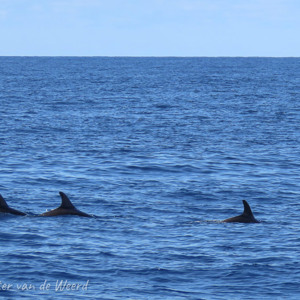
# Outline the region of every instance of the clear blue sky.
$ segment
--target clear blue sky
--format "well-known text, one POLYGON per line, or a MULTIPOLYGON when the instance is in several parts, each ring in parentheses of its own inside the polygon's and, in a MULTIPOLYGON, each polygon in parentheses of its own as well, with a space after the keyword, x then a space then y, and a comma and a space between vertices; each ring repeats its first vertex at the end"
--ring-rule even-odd
POLYGON ((0 0, 0 55, 75 56, 295 56, 300 57, 300 0, 0 0))

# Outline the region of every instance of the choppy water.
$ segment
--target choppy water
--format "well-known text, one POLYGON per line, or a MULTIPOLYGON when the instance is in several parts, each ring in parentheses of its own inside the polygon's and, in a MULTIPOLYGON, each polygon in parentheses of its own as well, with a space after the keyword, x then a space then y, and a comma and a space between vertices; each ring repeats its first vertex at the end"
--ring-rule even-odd
POLYGON ((1 57, 0 62, 0 192, 11 207, 24 211, 30 215, 24 217, 1 214, 0 297, 7 299, 52 299, 56 297, 73 299, 298 299, 300 294, 300 92, 300 58, 244 58, 51 58, 1 57), (94 215, 92 219, 73 216, 43 218, 36 215, 60 205, 59 191, 64 191, 78 209, 94 215), (263 221, 258 224, 226 224, 215 221, 241 214, 243 198, 249 202, 256 218, 263 221), (75 285, 70 291, 58 286, 62 280, 75 285))

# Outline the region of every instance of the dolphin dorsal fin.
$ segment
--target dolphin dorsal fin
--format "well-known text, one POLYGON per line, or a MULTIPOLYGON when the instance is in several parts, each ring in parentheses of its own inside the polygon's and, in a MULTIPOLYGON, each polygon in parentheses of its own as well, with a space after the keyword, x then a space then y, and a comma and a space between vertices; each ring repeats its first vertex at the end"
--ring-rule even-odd
POLYGON ((74 206, 69 199, 63 192, 59 192, 60 195, 62 200, 60 207, 61 208, 70 209, 72 209, 76 208, 74 206))
POLYGON ((0 207, 4 208, 8 208, 8 206, 6 202, 0 193, 0 207))
POLYGON ((249 205, 246 200, 243 200, 244 210, 243 215, 249 216, 253 216, 252 210, 251 209, 249 205))

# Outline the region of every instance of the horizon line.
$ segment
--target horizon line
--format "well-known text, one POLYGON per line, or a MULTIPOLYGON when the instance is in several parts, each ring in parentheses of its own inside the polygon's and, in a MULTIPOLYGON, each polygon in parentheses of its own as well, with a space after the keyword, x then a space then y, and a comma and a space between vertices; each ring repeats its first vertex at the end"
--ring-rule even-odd
POLYGON ((171 56, 163 55, 157 55, 159 56, 151 55, 136 55, 138 56, 132 55, 0 55, 0 57, 46 57, 58 57, 56 58, 62 57, 60 58, 64 57, 85 58, 136 58, 300 58, 300 56, 260 56, 256 55, 250 56, 252 55, 246 56, 235 56, 227 55, 229 56, 224 55, 216 56, 205 56, 207 55, 199 56, 185 56, 169 55, 171 56))

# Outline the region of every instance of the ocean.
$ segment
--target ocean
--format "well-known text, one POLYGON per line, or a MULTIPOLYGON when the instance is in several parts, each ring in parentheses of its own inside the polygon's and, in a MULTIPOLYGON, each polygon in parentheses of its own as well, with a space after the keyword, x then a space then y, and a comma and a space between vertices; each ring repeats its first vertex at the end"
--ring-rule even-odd
POLYGON ((246 58, 70 57, 0 57, 0 192, 10 207, 28 213, 22 216, 1 213, 0 298, 7 299, 129 299, 133 300, 156 299, 184 300, 189 299, 299 299, 300 289, 300 58, 246 58), (60 206, 59 190, 65 192, 78 209, 94 216, 90 218, 75 216, 39 217, 40 213, 60 206), (262 221, 256 224, 224 223, 219 221, 243 213, 242 199, 248 200, 256 219, 262 221))

